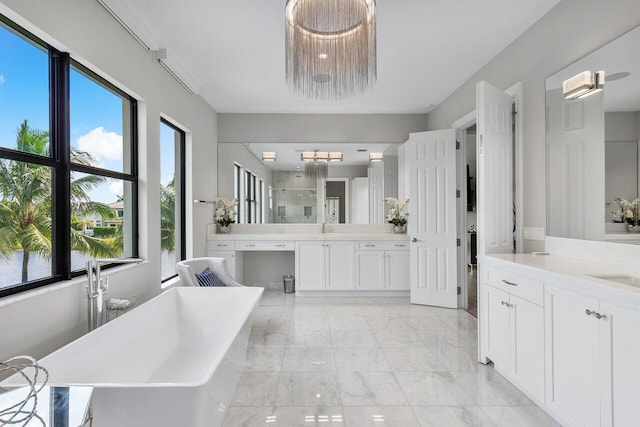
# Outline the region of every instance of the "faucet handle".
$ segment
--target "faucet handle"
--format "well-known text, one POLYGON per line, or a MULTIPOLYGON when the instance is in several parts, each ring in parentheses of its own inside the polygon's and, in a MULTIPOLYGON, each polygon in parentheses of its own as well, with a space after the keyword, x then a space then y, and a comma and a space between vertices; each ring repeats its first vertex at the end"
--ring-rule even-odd
POLYGON ((109 288, 109 278, 108 276, 100 279, 100 283, 99 285, 101 289, 102 289, 104 293, 108 292, 109 288))

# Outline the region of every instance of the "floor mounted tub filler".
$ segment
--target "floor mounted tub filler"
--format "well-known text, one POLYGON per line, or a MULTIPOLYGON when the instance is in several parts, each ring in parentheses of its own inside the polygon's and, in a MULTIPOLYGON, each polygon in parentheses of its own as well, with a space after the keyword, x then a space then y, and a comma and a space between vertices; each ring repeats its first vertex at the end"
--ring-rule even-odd
POLYGON ((95 427, 174 426, 208 427, 221 425, 240 378, 244 366, 252 321, 252 314, 258 305, 263 289, 248 287, 201 288, 183 287, 170 290, 151 300, 45 357, 38 362, 49 371, 49 385, 94 385, 92 407, 95 427))

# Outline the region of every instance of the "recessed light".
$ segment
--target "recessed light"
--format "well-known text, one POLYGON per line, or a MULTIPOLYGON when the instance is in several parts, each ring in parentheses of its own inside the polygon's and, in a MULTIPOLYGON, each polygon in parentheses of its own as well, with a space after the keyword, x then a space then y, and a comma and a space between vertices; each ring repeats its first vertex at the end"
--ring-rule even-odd
POLYGON ((262 160, 266 162, 275 162, 276 160, 276 153, 274 152, 263 152, 262 155, 262 160))
POLYGON ((370 163, 371 162, 379 162, 383 161, 383 153, 379 152, 373 152, 369 154, 370 163))

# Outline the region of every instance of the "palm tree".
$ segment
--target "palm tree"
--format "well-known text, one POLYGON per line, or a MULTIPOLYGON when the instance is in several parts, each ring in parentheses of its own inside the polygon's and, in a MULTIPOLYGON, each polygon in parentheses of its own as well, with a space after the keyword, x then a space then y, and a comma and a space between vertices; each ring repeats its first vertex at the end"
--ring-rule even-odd
POLYGON ((173 177, 167 185, 166 187, 161 185, 161 194, 160 198, 161 204, 161 209, 160 213, 161 217, 161 249, 170 252, 175 251, 175 177, 173 177))
MULTIPOLYGON (((8 257, 16 250, 22 249, 22 282, 28 281, 28 265, 32 253, 48 258, 51 253, 51 237, 52 177, 50 168, 40 165, 8 160, 0 160, 0 191, 2 195, 0 202, 0 255, 8 257)), ((71 180, 71 202, 74 213, 79 214, 94 212, 108 217, 114 215, 112 210, 106 205, 91 201, 88 192, 106 179, 92 174, 71 180)), ((26 120, 20 124, 17 133, 16 147, 18 151, 45 156, 49 156, 48 132, 32 129, 26 120)), ((109 241, 88 236, 72 228, 71 235, 71 248, 95 256, 112 256, 115 252, 109 241)), ((87 153, 74 151, 71 156, 76 163, 93 164, 93 158, 87 153)))

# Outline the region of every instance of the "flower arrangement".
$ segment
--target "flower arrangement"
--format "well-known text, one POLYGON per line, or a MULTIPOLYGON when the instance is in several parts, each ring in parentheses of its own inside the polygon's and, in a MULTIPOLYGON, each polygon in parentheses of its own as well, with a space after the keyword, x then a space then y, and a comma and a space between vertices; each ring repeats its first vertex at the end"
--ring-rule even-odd
POLYGON ((390 207, 386 218, 387 222, 392 224, 395 226, 403 226, 407 224, 407 218, 408 214, 406 211, 409 203, 409 199, 398 199, 390 197, 386 197, 385 201, 390 207))
POLYGON ((618 206, 618 208, 614 211, 610 213, 614 216, 612 222, 617 223, 627 223, 628 225, 635 226, 640 225, 640 220, 639 216, 640 212, 640 198, 637 198, 633 201, 629 201, 623 198, 616 198, 615 201, 618 206))
POLYGON ((215 209, 214 218, 217 223, 222 226, 226 227, 230 225, 228 224, 235 223, 236 215, 237 215, 236 206, 238 203, 238 199, 227 199, 217 198, 215 201, 215 209))

